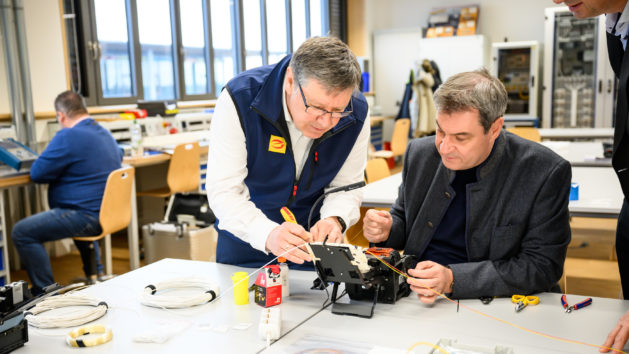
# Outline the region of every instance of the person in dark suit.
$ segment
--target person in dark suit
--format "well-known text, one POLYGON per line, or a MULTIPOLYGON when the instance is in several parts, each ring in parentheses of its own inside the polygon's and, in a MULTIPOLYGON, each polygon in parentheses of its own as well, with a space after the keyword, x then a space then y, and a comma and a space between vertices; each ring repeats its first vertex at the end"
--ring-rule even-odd
MULTIPOLYGON (((629 158, 629 125, 627 121, 629 117, 629 55, 625 55, 629 30, 629 11, 626 0, 552 0, 557 4, 566 4, 576 18, 585 18, 594 17, 606 14, 607 44, 610 63, 619 81, 616 106, 612 165, 619 179, 624 195, 624 201, 619 215, 616 234, 616 249, 623 293, 625 299, 629 299, 629 158)), ((616 326, 609 335, 603 346, 616 349, 622 349, 629 338, 629 312, 621 318, 616 326)), ((600 352, 607 352, 611 349, 602 348, 600 352)))
POLYGON ((437 135, 411 141, 406 151, 398 197, 390 211, 368 210, 364 219, 364 236, 380 246, 404 250, 405 255, 416 255, 419 261, 414 269, 410 269, 408 283, 422 302, 431 303, 438 297, 436 292, 456 298, 475 298, 485 296, 507 296, 559 290, 557 283, 561 277, 568 245, 571 238, 568 207, 571 176, 570 164, 548 148, 502 130, 507 103, 507 92, 500 81, 484 69, 451 76, 434 94, 437 113, 437 135))

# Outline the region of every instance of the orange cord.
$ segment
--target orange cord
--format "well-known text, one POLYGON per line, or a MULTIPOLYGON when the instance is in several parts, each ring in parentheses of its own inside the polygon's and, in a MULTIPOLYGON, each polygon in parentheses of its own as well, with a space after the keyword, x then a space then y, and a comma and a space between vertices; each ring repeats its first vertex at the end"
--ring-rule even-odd
MULTIPOLYGON (((505 320, 492 316, 460 303, 460 306, 479 315, 484 316, 491 319, 527 332, 547 338, 568 343, 577 344, 610 350, 615 352, 627 354, 627 353, 621 350, 574 340, 564 338, 547 334, 527 328, 505 320)), ((409 276, 367 250, 365 252, 370 254, 391 269, 400 275, 406 278, 409 278, 409 276)), ((458 302, 453 300, 441 293, 427 286, 426 288, 450 302, 455 304, 459 304, 458 302)))

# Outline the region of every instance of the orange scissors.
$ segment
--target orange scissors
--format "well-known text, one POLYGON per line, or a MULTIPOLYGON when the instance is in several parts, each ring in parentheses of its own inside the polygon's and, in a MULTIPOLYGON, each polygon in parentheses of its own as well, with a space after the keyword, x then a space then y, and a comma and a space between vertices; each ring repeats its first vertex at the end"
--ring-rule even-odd
POLYGON ((536 305, 540 303, 539 297, 535 296, 513 295, 512 298, 512 302, 516 304, 515 307, 515 312, 519 312, 523 309, 528 305, 536 305))

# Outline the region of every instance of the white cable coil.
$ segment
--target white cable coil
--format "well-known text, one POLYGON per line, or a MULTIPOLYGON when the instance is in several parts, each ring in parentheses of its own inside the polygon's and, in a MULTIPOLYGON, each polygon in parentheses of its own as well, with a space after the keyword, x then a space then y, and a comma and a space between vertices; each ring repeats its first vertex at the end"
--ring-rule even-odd
POLYGON ((161 282, 154 284, 147 285, 143 290, 141 302, 143 305, 160 308, 185 308, 199 305, 210 302, 218 297, 220 291, 218 285, 202 278, 177 278, 170 280, 161 282), (157 292, 183 288, 199 288, 204 290, 204 293, 186 295, 169 296, 163 293, 158 295, 157 292))
POLYGON ((97 319, 105 315, 107 311, 108 307, 107 303, 100 299, 86 295, 69 293, 47 298, 30 309, 25 314, 25 318, 30 325, 39 328, 61 328, 79 326, 97 319), (56 315, 49 315, 37 316, 41 313, 51 310, 71 306, 92 306, 92 308, 83 308, 71 309, 62 314, 56 315))

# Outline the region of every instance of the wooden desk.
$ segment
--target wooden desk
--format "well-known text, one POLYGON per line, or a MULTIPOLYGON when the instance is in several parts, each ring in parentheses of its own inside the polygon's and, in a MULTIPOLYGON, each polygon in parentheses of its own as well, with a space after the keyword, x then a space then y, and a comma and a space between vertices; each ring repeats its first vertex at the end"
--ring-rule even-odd
MULTIPOLYGON (((509 297, 495 299, 488 305, 483 305, 478 299, 462 300, 458 312, 457 305, 440 299, 433 307, 421 304, 413 294, 393 304, 376 304, 373 319, 333 315, 329 307, 318 312, 327 297, 324 291, 309 289, 316 276, 314 272, 290 270, 290 282, 291 296, 283 299, 280 306, 282 321, 281 334, 288 335, 271 345, 269 353, 287 353, 313 351, 330 343, 328 350, 353 349, 353 352, 368 352, 375 347, 383 348, 383 352, 405 353, 415 343, 423 341, 435 344, 441 338, 453 338, 461 343, 486 347, 502 344, 514 349, 516 353, 596 353, 596 348, 558 341, 532 334, 470 311, 467 307, 515 324, 551 335, 594 344, 601 344, 622 314, 629 310, 629 301, 600 298, 594 298, 591 306, 566 315, 560 303, 560 294, 540 293, 541 304, 527 306, 523 311, 516 313, 509 297)), ((253 274, 249 279, 249 285, 254 282, 255 270, 208 262, 165 259, 91 287, 80 292, 98 297, 108 303, 109 309, 107 315, 93 322, 111 326, 114 335, 111 342, 87 350, 96 353, 199 353, 208 351, 222 353, 255 353, 264 350, 266 342, 257 334, 262 308, 253 302, 253 296, 250 292, 248 305, 234 305, 231 274, 236 271, 246 271, 253 274), (145 286, 177 277, 201 276, 220 285, 220 298, 214 302, 192 308, 166 310, 142 306, 138 300, 145 286), (174 323, 189 325, 186 329, 162 344, 134 342, 133 338, 142 332, 155 331, 161 325, 170 325, 174 323), (252 324, 247 328, 239 330, 232 327, 241 323, 252 324)), ((29 327, 29 341, 15 353, 76 353, 78 349, 67 346, 63 336, 71 329, 34 329, 29 327)), ((585 297, 568 295, 569 303, 581 301, 585 297)), ((429 347, 420 347, 418 352, 428 352, 429 347)))
MULTIPOLYGON (((128 240, 130 269, 133 270, 139 268, 140 264, 139 249, 139 229, 136 185, 137 171, 132 185, 131 208, 132 215, 131 220, 127 229, 128 235, 128 240)), ((171 155, 162 153, 160 154, 156 154, 131 157, 123 157, 123 164, 129 165, 135 167, 136 169, 144 167, 152 166, 168 162, 170 159, 171 155)))
POLYGON ((30 178, 30 173, 26 172, 21 174, 8 176, 4 177, 0 177, 0 203, 0 220, 1 218, 0 227, 1 227, 0 234, 3 237, 0 237, 0 255, 3 259, 0 259, 0 284, 6 284, 11 283, 10 274, 8 245, 7 241, 9 236, 6 232, 7 228, 7 224, 5 218, 8 215, 5 211, 5 205, 7 205, 5 198, 5 194, 3 190, 12 187, 27 185, 33 181, 30 178))
POLYGON ((21 174, 17 175, 13 175, 5 177, 0 177, 0 188, 5 188, 17 186, 24 185, 31 183, 32 183, 29 172, 28 172, 21 174))
MULTIPOLYGON (((165 153, 159 153, 157 154, 148 154, 138 157, 124 157, 123 163, 132 166, 136 168, 135 178, 133 182, 132 191, 131 206, 132 214, 130 223, 127 229, 128 230, 130 265, 131 270, 136 269, 140 266, 139 253, 139 223, 138 212, 137 189, 137 182, 141 173, 137 169, 148 168, 152 166, 158 167, 159 175, 161 179, 153 178, 153 181, 156 183, 165 181, 165 171, 168 168, 159 169, 158 165, 167 163, 170 159, 172 155, 165 153)), ((200 148, 201 155, 207 155, 208 147, 206 145, 200 148)))
POLYGON ((394 119, 394 117, 392 116, 370 116, 370 125, 378 125, 389 119, 394 119))

